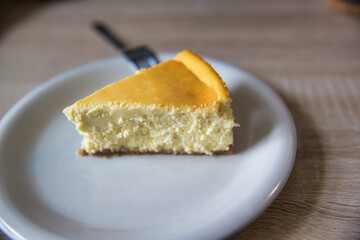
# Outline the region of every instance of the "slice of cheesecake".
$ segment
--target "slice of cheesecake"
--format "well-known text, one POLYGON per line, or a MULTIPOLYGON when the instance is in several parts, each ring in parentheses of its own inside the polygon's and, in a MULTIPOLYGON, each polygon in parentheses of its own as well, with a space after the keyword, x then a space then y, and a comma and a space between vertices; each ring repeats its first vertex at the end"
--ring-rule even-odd
POLYGON ((141 70, 135 75, 109 85, 99 90, 63 110, 69 120, 75 124, 78 131, 83 137, 82 147, 79 151, 79 155, 101 155, 105 156, 127 154, 169 153, 174 154, 226 154, 232 152, 233 140, 233 127, 237 125, 234 120, 230 104, 231 100, 226 85, 214 69, 198 55, 186 50, 181 52, 172 60, 167 61, 149 69, 141 70))

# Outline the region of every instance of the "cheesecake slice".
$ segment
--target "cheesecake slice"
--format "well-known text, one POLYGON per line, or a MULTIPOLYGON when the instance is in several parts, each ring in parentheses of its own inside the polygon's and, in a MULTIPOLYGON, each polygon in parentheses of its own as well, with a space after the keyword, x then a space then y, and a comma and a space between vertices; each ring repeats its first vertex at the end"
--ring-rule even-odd
POLYGON ((233 142, 233 127, 238 125, 234 122, 231 106, 231 101, 227 87, 215 70, 198 55, 186 50, 179 53, 174 59, 161 63, 154 67, 138 71, 135 75, 129 77, 104 87, 83 99, 64 109, 64 113, 69 120, 75 124, 78 131, 83 137, 82 146, 79 151, 79 155, 95 155, 106 156, 126 154, 152 154, 156 153, 177 154, 227 154, 232 152, 233 142))

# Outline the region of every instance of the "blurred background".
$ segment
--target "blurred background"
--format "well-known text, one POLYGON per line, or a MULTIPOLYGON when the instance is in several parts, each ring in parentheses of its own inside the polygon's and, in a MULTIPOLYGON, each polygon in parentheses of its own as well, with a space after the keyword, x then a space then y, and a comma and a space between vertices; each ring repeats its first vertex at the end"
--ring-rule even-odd
POLYGON ((0 59, 1 85, 16 85, 18 93, 0 92, 1 101, 8 101, 9 105, 0 107, 1 117, 17 99, 38 84, 57 74, 81 64, 119 54, 114 48, 102 40, 91 28, 92 21, 101 20, 108 24, 131 46, 135 46, 146 43, 156 51, 176 51, 188 49, 235 64, 266 79, 271 84, 277 84, 280 79, 300 76, 304 78, 313 76, 330 77, 340 76, 345 78, 359 72, 359 58, 360 28, 359 18, 338 12, 323 1, 313 0, 273 0, 269 1, 237 0, 230 1, 204 0, 197 1, 191 0, 176 1, 158 0, 153 1, 141 0, 108 0, 102 1, 80 0, 51 1, 39 0, 2 0, 0 10, 0 59))
MULTIPOLYGON (((118 55, 117 51, 90 28, 93 21, 100 20, 106 23, 131 47, 146 44, 157 52, 190 49, 200 54, 226 61, 254 74, 272 87, 286 102, 295 120, 299 142, 296 162, 288 183, 281 194, 264 214, 246 229, 231 239, 360 239, 360 136, 360 34, 359 1, 351 0, 267 0, 184 0, 180 1, 162 0, 72 0, 57 1, 23 0, 1 0, 0 5, 0 118, 23 96, 35 87, 62 72, 91 61, 118 55)), ((9 239, 0 233, 0 240, 9 239)))

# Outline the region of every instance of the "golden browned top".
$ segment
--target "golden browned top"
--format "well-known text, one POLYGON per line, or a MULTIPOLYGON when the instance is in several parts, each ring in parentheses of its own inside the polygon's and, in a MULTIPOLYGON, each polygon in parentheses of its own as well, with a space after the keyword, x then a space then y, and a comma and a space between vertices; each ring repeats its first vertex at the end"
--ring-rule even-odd
POLYGON ((122 102, 127 103, 150 104, 184 107, 204 107, 212 105, 216 101, 229 97, 227 88, 222 80, 213 68, 200 57, 194 53, 187 51, 183 51, 177 55, 175 59, 164 62, 154 67, 140 71, 134 75, 109 85, 76 103, 78 105, 112 103, 116 104, 122 102))
POLYGON ((181 62, 191 71, 203 82, 209 87, 215 90, 218 95, 219 99, 225 98, 229 98, 228 90, 225 84, 217 72, 212 68, 210 64, 205 61, 198 55, 188 50, 184 50, 178 54, 175 58, 176 60, 181 62))

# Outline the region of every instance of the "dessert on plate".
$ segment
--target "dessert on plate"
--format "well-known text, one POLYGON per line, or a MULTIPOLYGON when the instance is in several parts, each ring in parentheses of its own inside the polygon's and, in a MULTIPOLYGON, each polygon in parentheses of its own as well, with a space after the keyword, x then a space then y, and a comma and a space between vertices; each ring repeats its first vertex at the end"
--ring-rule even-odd
POLYGON ((231 101, 227 87, 216 71, 198 55, 190 51, 186 50, 181 52, 173 59, 159 64, 151 68, 139 70, 136 74, 111 84, 76 102, 63 110, 67 118, 76 125, 77 131, 84 137, 79 151, 80 155, 93 155, 108 156, 126 154, 151 154, 155 153, 176 154, 227 154, 232 153, 233 143, 233 127, 238 126, 234 121, 231 106, 231 101))

